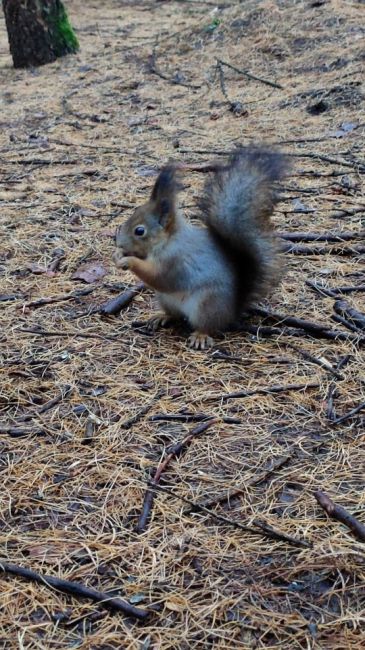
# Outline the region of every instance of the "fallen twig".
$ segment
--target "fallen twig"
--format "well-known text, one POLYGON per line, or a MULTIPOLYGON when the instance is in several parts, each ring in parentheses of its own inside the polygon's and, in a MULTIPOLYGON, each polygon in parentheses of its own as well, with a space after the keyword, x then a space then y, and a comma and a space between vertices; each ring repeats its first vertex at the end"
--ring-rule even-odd
POLYGON ((182 80, 180 80, 177 76, 173 77, 168 76, 167 74, 163 73, 157 65, 156 57, 156 53, 154 51, 148 58, 148 63, 150 72, 160 77, 160 78, 173 84, 180 85, 188 88, 195 89, 200 89, 201 85, 187 83, 182 80))
MULTIPOLYGON (((337 386, 335 381, 333 380, 329 386, 327 395, 326 400, 327 404, 326 411, 326 417, 331 421, 336 420, 336 414, 334 404, 334 399, 336 396, 337 386)), ((346 366, 352 355, 344 355, 338 362, 335 367, 335 369, 337 372, 346 366)))
MULTIPOLYGON (((225 502, 245 491, 249 487, 259 484, 269 478, 274 471, 280 468, 284 465, 291 459, 292 455, 286 455, 276 459, 272 459, 268 467, 260 473, 246 480, 242 486, 233 488, 199 502, 197 506, 206 508, 225 502)), ((192 507, 186 510, 191 511, 192 507)))
POLYGON ((250 397, 251 396, 258 395, 275 394, 284 392, 288 392, 294 390, 305 390, 309 388, 316 388, 320 386, 320 382, 309 382, 305 384, 274 385, 270 387, 253 389, 254 390, 241 391, 225 394, 210 396, 204 399, 207 401, 216 400, 220 400, 225 401, 229 399, 250 397))
POLYGON ((17 329, 20 332, 29 333, 35 335, 46 337, 69 337, 91 339, 95 338, 107 341, 115 341, 120 336, 106 336, 95 333, 69 332, 65 332, 44 330, 35 327, 33 328, 24 328, 26 327, 17 329))
POLYGON ((296 244, 288 244, 290 243, 281 245, 281 250, 286 253, 301 255, 337 255, 342 256, 361 255, 365 254, 365 246, 361 245, 345 246, 311 246, 296 244))
POLYGON ((314 496, 321 507, 323 508, 330 518, 338 521, 342 523, 352 531, 356 538, 365 543, 365 525, 360 522, 344 508, 336 504, 330 499, 326 493, 318 490, 314 492, 314 496))
POLYGON ((32 435, 43 435, 44 432, 41 430, 23 428, 19 427, 5 426, 0 425, 0 434, 8 435, 13 438, 18 438, 27 436, 32 435))
POLYGON ((356 168, 359 171, 365 171, 365 166, 361 163, 357 161, 338 160, 337 158, 314 152, 294 152, 296 153, 291 152, 291 153, 286 154, 291 157, 308 158, 321 161, 346 167, 356 168))
POLYGON ((323 325, 292 316, 287 316, 276 312, 272 312, 262 307, 256 307, 251 311, 256 314, 275 322, 275 324, 286 325, 292 327, 303 329, 311 334, 314 338, 323 338, 333 340, 350 340, 362 342, 365 342, 365 338, 361 338, 336 330, 332 330, 323 325))
POLYGON ((120 311, 128 306, 139 292, 144 289, 144 283, 139 283, 133 288, 125 291, 116 297, 101 306, 98 310, 100 314, 105 315, 117 315, 120 311))
POLYGON ((219 80, 222 93, 227 102, 229 106, 231 111, 235 114, 240 116, 247 115, 247 111, 242 103, 238 101, 232 101, 229 97, 226 89, 224 75, 223 67, 223 63, 217 58, 217 68, 219 76, 219 80))
POLYGON ((25 422, 32 419, 38 415, 46 412, 52 408, 64 399, 72 391, 73 387, 69 385, 66 385, 59 395, 56 396, 41 406, 33 412, 23 415, 18 418, 18 421, 25 422))
POLYGON ((24 296, 21 294, 0 294, 0 302, 8 302, 18 300, 22 298, 24 296))
POLYGON ((143 621, 149 615, 149 611, 138 608, 119 598, 111 597, 106 593, 87 587, 80 583, 62 579, 53 576, 43 575, 31 570, 11 563, 0 561, 0 571, 23 577, 30 580, 52 587, 59 591, 75 596, 88 598, 99 603, 104 607, 111 610, 121 611, 126 614, 143 621))
POLYGON ((242 524, 223 515, 219 514, 184 497, 176 494, 166 486, 156 485, 150 482, 151 490, 164 492, 177 499, 191 506, 192 509, 202 512, 210 517, 227 525, 254 534, 261 534, 267 537, 281 541, 284 541, 293 546, 305 548, 311 548, 312 544, 311 543, 299 538, 295 538, 283 532, 275 530, 273 527, 259 519, 255 519, 251 522, 251 526, 242 524))
POLYGON ((30 308, 37 308, 46 305, 66 301, 77 299, 77 298, 88 295, 94 291, 96 287, 87 287, 87 288, 69 293, 64 295, 51 297, 43 298, 38 299, 25 304, 25 307, 30 308))
POLYGON ((345 327, 352 332, 359 334, 363 331, 354 324, 342 316, 338 314, 334 314, 332 315, 331 316, 331 320, 341 324, 345 327))
POLYGON ((151 401, 140 409, 138 410, 136 414, 120 424, 123 429, 128 429, 136 423, 149 412, 149 411, 160 398, 164 395, 165 391, 163 389, 158 391, 151 401))
POLYGON ((274 88, 283 89, 283 86, 277 83, 270 80, 264 79, 244 70, 239 69, 231 64, 220 59, 217 59, 217 62, 221 65, 225 66, 246 77, 252 80, 254 80, 274 88))
POLYGON ((363 402, 345 414, 333 420, 333 424, 338 424, 342 423, 356 414, 365 409, 365 402, 363 402))
POLYGON ((352 322, 358 329, 365 331, 365 315, 353 308, 351 306, 346 300, 337 300, 334 305, 334 311, 339 315, 344 318, 348 321, 352 322))
POLYGON ((331 232, 325 233, 294 232, 279 232, 278 235, 282 239, 293 242, 310 242, 314 241, 325 242, 336 242, 349 241, 359 239, 365 239, 365 231, 355 232, 345 232, 335 233, 331 232))
MULTIPOLYGON (((187 423, 192 422, 200 422, 212 420, 212 416, 204 414, 183 413, 181 414, 166 414, 162 413, 150 417, 149 420, 154 422, 158 421, 173 422, 183 422, 187 423)), ((241 420, 237 418, 223 417, 218 419, 227 424, 241 424, 241 420)))
MULTIPOLYGON (((211 419, 198 425, 182 440, 174 445, 167 449, 167 454, 163 461, 158 466, 150 483, 152 487, 158 486, 162 474, 172 460, 178 456, 192 441, 196 437, 205 431, 219 420, 215 418, 211 418, 211 419)), ((145 495, 141 514, 136 527, 136 531, 140 533, 145 531, 150 515, 153 504, 155 494, 153 490, 148 489, 145 495)))
POLYGON ((306 280, 306 285, 308 286, 321 295, 323 295, 329 297, 335 297, 335 294, 331 288, 325 287, 323 285, 319 284, 314 281, 310 280, 306 280))
POLYGON ((287 346, 294 350, 299 354, 305 359, 323 368, 328 372, 332 374, 338 379, 343 379, 343 375, 336 370, 327 360, 322 357, 316 357, 309 353, 309 352, 287 342, 287 346))

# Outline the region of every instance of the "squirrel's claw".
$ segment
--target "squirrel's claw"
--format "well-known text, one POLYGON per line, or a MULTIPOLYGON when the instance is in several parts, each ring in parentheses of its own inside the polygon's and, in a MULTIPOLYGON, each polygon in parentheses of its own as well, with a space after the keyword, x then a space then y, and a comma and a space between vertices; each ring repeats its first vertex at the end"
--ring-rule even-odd
POLYGON ((167 315, 163 313, 159 313, 148 321, 147 326, 148 330, 155 331, 162 327, 166 326, 171 320, 171 318, 167 315))
POLYGON ((188 340, 188 346, 197 350, 203 350, 210 347, 214 346, 214 341, 211 337, 206 334, 197 331, 192 333, 188 340))
POLYGON ((117 250, 113 257, 114 263, 116 264, 117 268, 121 268, 123 270, 128 270, 129 266, 130 258, 126 256, 121 256, 118 250, 117 250))

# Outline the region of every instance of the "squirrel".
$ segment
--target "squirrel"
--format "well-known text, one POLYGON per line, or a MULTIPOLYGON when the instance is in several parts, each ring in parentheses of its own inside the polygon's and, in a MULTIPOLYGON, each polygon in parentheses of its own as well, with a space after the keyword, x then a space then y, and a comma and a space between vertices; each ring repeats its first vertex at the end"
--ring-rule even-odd
POLYGON ((179 212, 177 201, 179 164, 169 164, 160 171, 148 202, 136 209, 126 222, 117 228, 114 261, 119 268, 130 270, 155 291, 163 311, 149 321, 149 327, 155 329, 177 319, 186 318, 193 330, 188 342, 191 348, 204 349, 214 344, 211 335, 228 327, 255 301, 263 296, 278 279, 280 266, 277 243, 270 220, 276 200, 273 183, 284 176, 287 166, 285 156, 279 153, 253 148, 242 148, 232 155, 228 164, 216 164, 205 185, 200 204, 203 226, 193 225, 179 212))

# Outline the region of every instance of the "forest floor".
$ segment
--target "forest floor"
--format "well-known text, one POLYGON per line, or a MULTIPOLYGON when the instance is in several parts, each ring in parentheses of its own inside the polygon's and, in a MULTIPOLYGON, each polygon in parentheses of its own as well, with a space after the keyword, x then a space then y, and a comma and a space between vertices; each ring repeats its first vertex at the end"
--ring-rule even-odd
MULTIPOLYGON (((55 588, 3 572, 1 576, 0 648, 165 650, 261 648, 339 650, 360 648, 365 641, 365 545, 360 534, 327 515, 314 496, 319 489, 365 525, 364 340, 364 319, 353 320, 346 307, 364 312, 364 123, 364 2, 355 1, 248 0, 244 2, 176 1, 74 1, 66 3, 81 45, 79 53, 38 69, 14 70, 12 65, 2 16, 0 45, 1 159, 1 295, 0 560, 46 575, 71 580, 123 599, 149 614, 141 621, 87 599, 65 595, 55 588), (218 337, 213 351, 190 351, 183 331, 163 330, 151 335, 143 325, 155 308, 152 291, 140 290, 119 316, 102 316, 100 306, 137 284, 131 274, 116 270, 112 262, 114 229, 147 197, 159 166, 170 158, 200 166, 248 142, 276 143, 293 158, 291 174, 282 185, 274 220, 279 232, 288 234, 285 277, 264 308, 318 324, 320 329, 255 314, 238 329, 218 337), (198 425, 199 416, 210 419, 165 467, 144 532, 136 530, 148 483, 171 445, 179 442, 198 425), (225 397, 240 390, 243 397, 225 397)), ((194 170, 185 174, 181 203, 190 218, 198 214, 194 204, 207 174, 194 170)))

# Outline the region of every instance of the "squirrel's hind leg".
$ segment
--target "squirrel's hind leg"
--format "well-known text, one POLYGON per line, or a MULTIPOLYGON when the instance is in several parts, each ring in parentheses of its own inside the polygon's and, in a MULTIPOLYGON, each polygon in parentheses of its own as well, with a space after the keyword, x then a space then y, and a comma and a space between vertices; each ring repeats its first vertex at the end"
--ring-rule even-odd
POLYGON ((188 340, 188 345, 193 348, 202 350, 214 346, 214 341, 210 336, 212 333, 224 330, 234 318, 233 307, 233 301, 227 291, 221 291, 219 286, 213 289, 204 288, 197 292, 191 296, 187 305, 188 311, 188 320, 194 331, 188 340))

